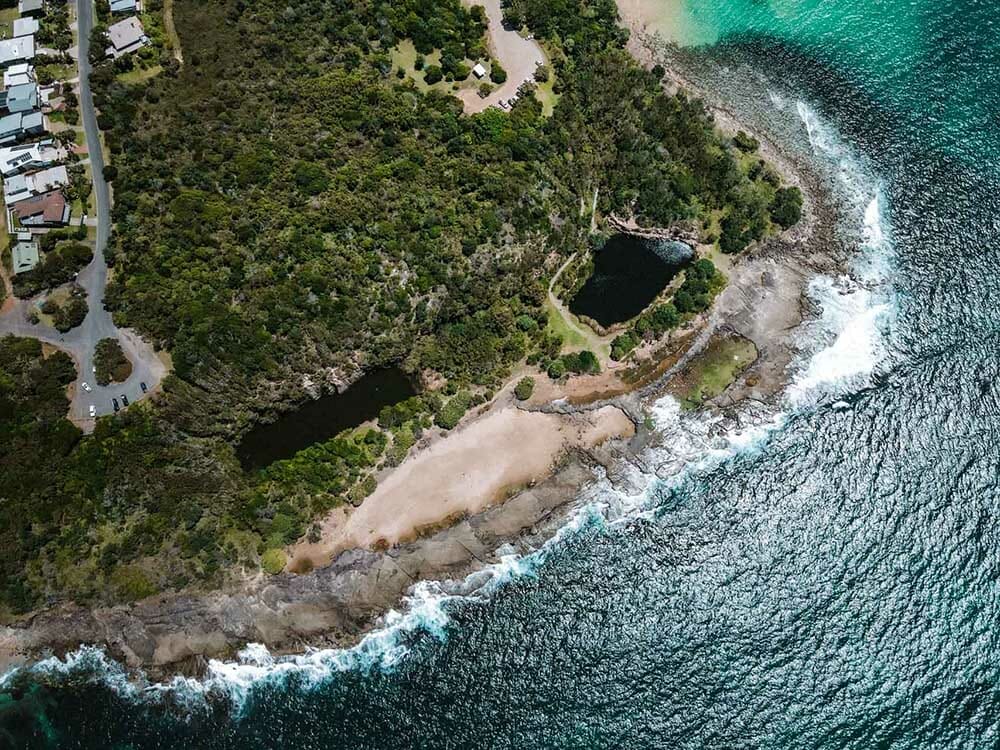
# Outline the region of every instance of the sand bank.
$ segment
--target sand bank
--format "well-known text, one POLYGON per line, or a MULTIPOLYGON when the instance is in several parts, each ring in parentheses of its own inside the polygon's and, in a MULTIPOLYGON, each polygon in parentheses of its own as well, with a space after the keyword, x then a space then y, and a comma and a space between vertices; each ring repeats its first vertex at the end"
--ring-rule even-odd
POLYGON ((557 459, 570 449, 589 449, 613 437, 628 437, 635 433, 633 424, 621 410, 609 406, 587 414, 563 415, 527 411, 511 407, 496 409, 422 450, 395 469, 359 507, 349 514, 338 508, 323 520, 321 541, 313 543, 303 540, 292 549, 290 569, 299 570, 328 564, 338 553, 354 548, 377 549, 390 547, 414 538, 439 525, 480 511, 551 475, 557 459))

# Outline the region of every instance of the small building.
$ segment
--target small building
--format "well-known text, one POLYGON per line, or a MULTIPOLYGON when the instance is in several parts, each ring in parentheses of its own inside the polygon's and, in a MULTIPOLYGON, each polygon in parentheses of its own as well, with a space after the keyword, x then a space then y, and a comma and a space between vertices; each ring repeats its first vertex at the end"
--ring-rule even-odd
POLYGON ((36 82, 35 72, 33 66, 28 63, 25 62, 12 65, 3 71, 3 85, 6 90, 13 86, 36 82))
POLYGON ((53 191, 41 195, 35 196, 8 207, 8 227, 53 227, 64 226, 69 223, 71 207, 61 191, 53 191))
POLYGON ((110 5, 111 14, 135 13, 141 11, 141 7, 137 0, 111 0, 110 5))
POLYGON ((26 175, 28 189, 34 194, 40 194, 70 185, 70 179, 66 167, 62 165, 50 167, 46 169, 26 175))
POLYGON ((42 16, 45 12, 43 0, 19 0, 18 5, 19 16, 42 16))
POLYGON ((0 40, 0 67, 6 68, 12 65, 33 59, 35 55, 35 49, 34 36, 30 35, 22 37, 0 40))
POLYGON ((4 147, 0 147, 0 175, 6 178, 19 173, 35 171, 46 167, 64 157, 62 150, 56 147, 52 138, 40 142, 4 147))
POLYGON ((30 189, 27 176, 23 174, 16 174, 3 180, 3 191, 5 204, 9 207, 21 201, 32 197, 33 193, 30 189))
POLYGON ((13 272, 15 275, 32 270, 39 263, 39 258, 38 243, 29 240, 27 241, 19 241, 12 247, 12 260, 13 272))
POLYGON ((473 75, 478 79, 482 79, 487 75, 487 71, 484 66, 480 63, 476 63, 472 70, 473 75))
POLYGON ((8 207, 35 196, 43 194, 69 185, 70 181, 66 167, 59 165, 30 174, 15 174, 5 178, 3 184, 4 201, 8 207))
POLYGON ((12 37, 15 38, 28 36, 32 36, 38 32, 40 24, 36 18, 31 17, 17 18, 13 22, 13 30, 12 37))
POLYGON ((134 16, 113 24, 108 28, 107 35, 112 45, 106 49, 106 54, 116 59, 123 55, 133 53, 150 42, 145 33, 143 27, 139 19, 134 16))
POLYGON ((45 130, 43 117, 41 111, 25 112, 18 112, 9 114, 0 118, 0 144, 12 143, 28 136, 43 133, 45 130))
POLYGON ((39 108, 41 103, 38 84, 31 82, 9 87, 6 91, 0 92, 0 107, 12 113, 32 111, 39 108))

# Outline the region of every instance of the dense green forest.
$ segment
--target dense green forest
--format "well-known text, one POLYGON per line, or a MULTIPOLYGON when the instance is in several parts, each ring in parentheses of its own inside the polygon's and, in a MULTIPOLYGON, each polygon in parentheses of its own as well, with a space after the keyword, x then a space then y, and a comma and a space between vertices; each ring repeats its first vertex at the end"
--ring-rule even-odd
MULTIPOLYGON (((71 363, 22 340, 6 339, 0 354, 0 520, 3 607, 14 613, 66 596, 82 602, 130 599, 197 581, 218 584, 233 563, 275 565, 275 550, 306 532, 317 514, 339 502, 357 502, 374 488, 374 469, 397 462, 431 424, 451 428, 524 358, 547 362, 552 375, 595 370, 590 352, 559 357, 559 342, 545 334, 545 281, 566 254, 590 246, 590 199, 597 190, 599 210, 662 226, 685 220, 705 229, 722 218, 733 252, 770 230, 777 187, 767 171, 717 133, 700 102, 662 92, 658 71, 646 72, 628 57, 612 0, 516 0, 507 10, 546 43, 560 100, 548 118, 528 86, 513 108, 466 116, 458 99, 420 90, 392 73, 389 52, 403 38, 456 59, 485 55, 482 13, 465 10, 457 0, 407 0, 375 5, 362 0, 177 0, 173 9, 185 56, 182 67, 164 54, 161 74, 137 84, 110 61, 97 64, 92 81, 114 167, 116 229, 108 255, 114 269, 107 302, 120 324, 134 327, 171 353, 174 369, 156 403, 100 420, 94 436, 84 437, 66 420, 65 384, 72 380, 71 363), (414 373, 433 371, 447 382, 444 394, 428 393, 381 415, 378 429, 343 435, 249 477, 240 471, 231 445, 249 425, 304 397, 303 378, 327 371, 343 378, 391 361, 414 373)), ((791 194, 781 199, 780 220, 786 223, 797 207, 791 194)))

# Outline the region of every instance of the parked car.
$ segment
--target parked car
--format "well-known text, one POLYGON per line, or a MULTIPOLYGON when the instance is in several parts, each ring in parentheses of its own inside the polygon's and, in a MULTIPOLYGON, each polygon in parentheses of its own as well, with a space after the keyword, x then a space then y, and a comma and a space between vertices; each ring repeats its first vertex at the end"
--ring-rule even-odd
POLYGON ((90 418, 95 418, 96 416, 96 406, 92 404, 89 407, 89 414, 90 418))
POLYGON ((146 383, 144 382, 140 382, 140 387, 143 394, 147 393, 148 389, 146 383))
POLYGON ((92 391, 92 387, 86 382, 82 382, 82 386, 83 390, 87 392, 91 392, 92 391))
POLYGON ((118 412, 120 409, 120 407, 117 399, 113 398, 112 401, 113 407, 115 412, 118 412))
POLYGON ((122 393, 121 398, 123 405, 127 407, 129 405, 129 401, 126 395, 122 393))

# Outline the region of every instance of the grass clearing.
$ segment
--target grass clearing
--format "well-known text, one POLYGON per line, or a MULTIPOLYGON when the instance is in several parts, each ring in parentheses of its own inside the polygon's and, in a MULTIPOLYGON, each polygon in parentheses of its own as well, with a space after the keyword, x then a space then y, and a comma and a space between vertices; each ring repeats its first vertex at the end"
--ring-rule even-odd
POLYGON ((162 68, 159 64, 148 68, 137 68, 127 72, 119 74, 117 78, 120 82, 126 85, 134 85, 142 83, 158 75, 162 72, 162 68))
MULTIPOLYGON (((405 74, 404 80, 411 80, 421 92, 436 91, 443 93, 452 93, 459 90, 476 88, 482 83, 471 74, 464 81, 449 81, 444 79, 434 84, 428 84, 424 77, 424 70, 431 65, 440 65, 441 51, 435 50, 429 54, 424 56, 424 66, 423 70, 417 70, 415 66, 418 53, 413 44, 412 40, 407 39, 402 41, 390 51, 393 74, 399 69, 403 70, 405 74)), ((463 61, 471 69, 477 61, 467 60, 463 61)))
POLYGON ((16 7, 0 9, 0 38, 6 39, 11 37, 13 33, 13 22, 20 17, 18 9, 16 7))
POLYGON ((723 393, 758 357, 758 350, 752 341, 741 336, 733 335, 721 336, 717 335, 700 354, 694 357, 671 386, 670 390, 679 399, 684 410, 692 410, 723 393))
POLYGON ((563 351, 569 351, 589 348, 590 342, 578 331, 569 324, 559 310, 554 307, 549 300, 546 300, 547 322, 546 329, 548 333, 560 335, 563 342, 563 351))

